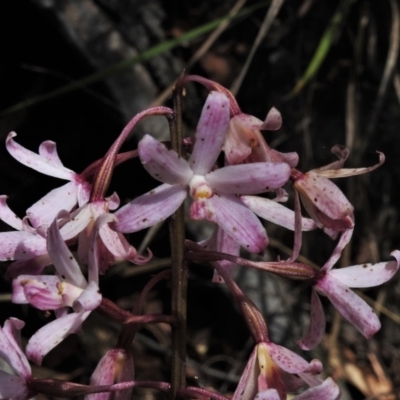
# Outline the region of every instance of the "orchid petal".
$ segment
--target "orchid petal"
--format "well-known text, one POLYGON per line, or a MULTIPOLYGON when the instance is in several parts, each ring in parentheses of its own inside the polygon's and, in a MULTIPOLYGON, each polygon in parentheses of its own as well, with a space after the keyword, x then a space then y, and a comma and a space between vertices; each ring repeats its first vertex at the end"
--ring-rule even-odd
POLYGON ((110 229, 110 228, 107 224, 118 219, 113 215, 108 213, 104 213, 97 218, 94 229, 92 231, 90 240, 89 257, 89 279, 98 282, 99 264, 101 249, 99 245, 98 236, 100 236, 103 244, 115 259, 126 259, 135 258, 137 254, 136 250, 126 240, 123 235, 110 229))
POLYGON ((18 304, 24 304, 29 303, 36 308, 43 310, 53 310, 58 308, 64 306, 63 299, 57 288, 57 284, 60 284, 60 279, 55 276, 48 276, 22 275, 13 280, 13 289, 12 302, 18 304))
POLYGON ((83 181, 79 183, 79 180, 76 180, 77 188, 77 202, 79 207, 81 207, 89 202, 90 198, 91 186, 88 182, 83 181))
POLYGON ((114 226, 115 230, 122 233, 134 232, 139 231, 162 221, 174 213, 183 202, 187 196, 187 189, 180 186, 172 186, 168 184, 164 184, 135 199, 118 210, 114 214, 118 219, 114 226))
POLYGON ((318 211, 333 220, 342 220, 346 217, 352 215, 354 208, 344 195, 342 191, 332 182, 328 179, 315 173, 310 171, 295 181, 294 186, 301 196, 305 207, 309 210, 310 206, 306 206, 309 201, 318 211))
POLYGON ((47 324, 36 332, 30 339, 26 347, 26 352, 28 359, 34 362, 38 365, 41 365, 43 359, 49 352, 69 335, 76 332, 80 327, 84 321, 89 316, 90 311, 79 313, 73 313, 69 314, 64 317, 55 320, 47 324))
POLYGON ((259 254, 263 252, 268 243, 268 238, 265 230, 261 223, 254 213, 241 202, 236 196, 226 195, 218 196, 216 195, 207 200, 212 204, 215 211, 215 220, 217 224, 231 236, 235 239, 237 243, 244 247, 247 251, 259 254))
POLYGON ((12 132, 7 136, 6 143, 6 147, 11 156, 24 165, 37 171, 47 175, 62 179, 69 180, 74 180, 76 174, 71 170, 59 165, 55 166, 54 163, 54 157, 50 162, 47 158, 28 150, 17 143, 12 138, 18 135, 14 132, 12 132))
MULTIPOLYGON (((109 351, 104 355, 98 364, 90 379, 90 384, 94 386, 110 385, 117 383, 131 381, 134 377, 134 366, 131 354, 125 350, 116 348, 109 351)), ((130 400, 132 396, 133 387, 132 389, 117 392, 114 396, 116 400, 130 400)), ((110 396, 110 393, 98 393, 98 394, 85 395, 85 400, 108 400, 110 396)))
POLYGON ((352 236, 353 232, 354 229, 346 229, 341 235, 340 239, 330 257, 328 260, 321 269, 321 271, 329 271, 338 260, 340 257, 344 248, 345 248, 350 241, 352 236))
POLYGON ((178 156, 176 152, 172 150, 168 150, 165 145, 161 143, 150 135, 146 134, 140 142, 138 146, 139 156, 144 167, 153 178, 164 183, 175 185, 183 185, 187 184, 193 174, 187 161, 183 158, 178 156))
POLYGON ((133 262, 137 257, 137 252, 135 248, 128 243, 121 233, 111 230, 109 226, 105 226, 100 229, 100 236, 104 244, 116 260, 129 260, 133 262))
POLYGON ((10 280, 15 278, 21 275, 37 275, 41 274, 44 268, 52 264, 52 262, 49 257, 45 248, 46 253, 39 256, 34 257, 27 260, 22 260, 14 262, 10 264, 5 275, 5 279, 10 280))
POLYGON ((322 167, 311 170, 319 175, 320 175, 324 176, 324 172, 330 171, 329 172, 329 173, 336 172, 331 170, 338 170, 342 168, 343 168, 345 162, 349 156, 350 152, 348 148, 342 145, 336 145, 332 147, 331 152, 332 153, 338 157, 338 160, 331 163, 322 167))
MULTIPOLYGON (((295 216, 293 211, 277 202, 269 199, 256 196, 241 196, 240 198, 242 202, 260 217, 273 223, 284 227, 293 231, 294 229, 294 224, 295 216)), ((302 231, 308 231, 318 228, 312 219, 302 217, 302 231)))
POLYGON ((226 136, 229 120, 229 100, 224 94, 213 91, 209 95, 204 105, 197 127, 195 135, 195 142, 189 162, 191 168, 196 175, 204 175, 211 171, 222 149, 226 136))
POLYGON ((368 304, 349 288, 334 277, 329 272, 315 285, 315 289, 329 298, 329 299, 342 316, 350 322, 368 339, 370 338, 380 329, 381 325, 379 319, 372 308, 368 304))
POLYGON ((304 350, 310 350, 317 346, 322 340, 323 336, 325 332, 325 326, 326 324, 324 311, 320 299, 315 290, 312 290, 311 305, 311 311, 310 318, 309 327, 307 332, 302 339, 298 340, 297 343, 300 348, 304 350))
POLYGON ((39 149, 39 155, 43 158, 44 158, 46 162, 53 166, 57 168, 64 168, 64 167, 59 157, 57 152, 56 143, 52 141, 45 141, 40 144, 39 149))
POLYGON ((85 229, 89 224, 93 217, 93 211, 92 213, 93 204, 87 204, 78 209, 74 211, 70 214, 70 220, 65 223, 60 229, 60 233, 62 237, 65 241, 73 238, 85 229))
POLYGON ((108 209, 112 211, 117 209, 120 205, 120 199, 117 193, 115 191, 112 195, 106 198, 106 201, 108 205, 108 209))
POLYGON ((384 262, 373 264, 367 264, 357 265, 345 268, 331 270, 329 274, 333 276, 343 284, 351 288, 362 288, 378 286, 390 280, 399 269, 400 255, 400 251, 396 250, 391 255, 396 258, 396 261, 384 262))
POLYGON ((267 389, 267 390, 257 393, 257 394, 254 398, 254 400, 281 400, 281 398, 277 390, 275 389, 267 389))
POLYGON ((232 398, 232 400, 253 400, 258 390, 258 379, 259 371, 257 363, 257 347, 255 347, 246 365, 245 369, 242 374, 240 380, 232 398))
POLYGON ((30 392, 30 391, 27 387, 25 378, 18 377, 7 373, 1 370, 0 371, 0 399, 5 400, 25 400, 30 398, 35 394, 30 392))
POLYGON ((74 301, 73 306, 74 311, 78 313, 84 311, 91 311, 97 308, 101 302, 102 296, 99 291, 99 287, 97 283, 91 280, 88 285, 82 292, 78 298, 74 301))
POLYGON ((78 263, 75 259, 62 238, 57 224, 57 220, 56 220, 49 226, 47 241, 47 247, 48 253, 60 277, 70 283, 77 287, 84 288, 87 286, 87 282, 82 273, 78 263))
POLYGON ((377 152, 379 155, 379 162, 373 166, 369 167, 359 168, 348 168, 324 170, 318 169, 320 170, 313 170, 313 172, 316 172, 319 176, 324 177, 330 179, 340 178, 354 176, 364 174, 372 171, 380 167, 385 161, 385 157, 383 153, 377 152))
POLYGON ((268 342, 266 344, 268 348, 270 356, 276 365, 284 371, 291 374, 295 374, 303 372, 309 367, 309 363, 307 362, 301 357, 287 348, 268 342))
POLYGON ((13 231, 9 232, 0 232, 0 261, 19 260, 24 260, 46 253, 46 242, 40 235, 34 234, 24 231, 13 231))
POLYGON ((23 230, 23 223, 21 219, 15 215, 8 206, 6 202, 8 196, 4 195, 0 195, 0 219, 7 224, 17 230, 23 230))
MULTIPOLYGON (((212 237, 205 241, 199 244, 206 250, 209 251, 216 251, 229 254, 236 256, 239 256, 240 251, 240 247, 238 243, 229 235, 222 229, 218 225, 214 230, 212 237)), ((226 260, 222 260, 217 263, 231 276, 233 275, 234 271, 237 267, 233 262, 226 260)), ((213 282, 223 283, 224 281, 216 269, 214 269, 213 282)))
POLYGON ((27 378, 31 376, 31 369, 29 363, 21 349, 21 343, 20 330, 24 327, 25 323, 17 318, 11 318, 6 320, 2 329, 0 326, 0 355, 10 366, 17 375, 27 378))
POLYGON ((234 194, 255 194, 279 188, 286 183, 290 176, 290 168, 288 164, 284 163, 275 163, 262 162, 256 163, 227 166, 209 173, 204 177, 212 188, 219 193, 234 194))
POLYGON ((262 125, 259 129, 262 130, 274 131, 280 129, 282 125, 282 120, 281 113, 274 107, 272 107, 269 111, 262 125))
POLYGON ((293 400, 338 400, 341 394, 340 390, 337 384, 331 378, 327 378, 323 383, 318 386, 310 388, 305 391, 299 395, 295 396, 293 400))
POLYGON ((77 184, 74 182, 68 182, 68 183, 51 191, 29 208, 27 210, 27 215, 32 224, 32 226, 36 228, 41 225, 49 225, 55 218, 60 210, 63 209, 69 211, 77 204, 77 184))
POLYGON ((264 121, 261 120, 253 116, 245 114, 239 114, 233 117, 239 123, 244 127, 253 130, 265 130, 272 131, 279 130, 282 125, 282 119, 281 114, 274 106, 269 111, 264 121))

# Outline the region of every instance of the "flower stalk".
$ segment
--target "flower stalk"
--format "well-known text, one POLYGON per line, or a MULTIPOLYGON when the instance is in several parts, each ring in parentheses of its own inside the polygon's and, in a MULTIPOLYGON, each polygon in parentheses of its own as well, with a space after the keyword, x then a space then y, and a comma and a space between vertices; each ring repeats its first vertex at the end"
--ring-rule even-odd
MULTIPOLYGON (((171 247, 172 281, 172 289, 171 308, 172 316, 176 318, 177 324, 172 327, 172 337, 171 384, 170 399, 176 399, 178 391, 184 389, 186 385, 186 334, 187 312, 187 288, 188 272, 187 265, 184 258, 184 252, 185 248, 184 243, 185 238, 184 221, 184 204, 182 204, 170 218, 169 227, 171 247)), ((174 104, 174 119, 170 119, 171 148, 181 157, 182 153, 183 132, 182 131, 182 108, 183 86, 182 82, 183 76, 183 72, 175 86, 173 94, 174 104)))

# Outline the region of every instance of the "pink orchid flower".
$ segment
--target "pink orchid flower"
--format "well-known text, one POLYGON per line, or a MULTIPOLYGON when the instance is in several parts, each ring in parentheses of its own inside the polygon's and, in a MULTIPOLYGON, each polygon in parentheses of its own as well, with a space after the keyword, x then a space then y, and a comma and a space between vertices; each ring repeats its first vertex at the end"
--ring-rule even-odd
POLYGON ((47 250, 56 270, 56 275, 22 275, 13 281, 13 293, 12 302, 21 304, 28 303, 41 310, 55 310, 57 319, 46 325, 33 335, 28 343, 26 351, 29 359, 40 365, 44 356, 68 335, 77 331, 89 314, 100 304, 102 297, 99 292, 98 281, 98 232, 102 225, 109 222, 111 217, 103 214, 96 222, 96 226, 92 233, 90 246, 88 280, 84 277, 78 264, 62 238, 56 218, 49 228, 47 238, 47 250), (68 314, 68 307, 73 307, 74 313, 68 314))
POLYGON ((281 129, 282 123, 282 118, 280 113, 274 106, 267 115, 264 122, 253 116, 242 113, 234 115, 230 120, 227 134, 223 149, 229 164, 233 165, 245 163, 262 162, 285 162, 294 168, 298 163, 299 158, 296 152, 288 153, 281 153, 269 147, 260 131, 262 130, 273 131, 281 129))
POLYGON ((61 161, 58 156, 55 143, 51 141, 46 141, 41 144, 39 148, 39 153, 37 154, 23 147, 14 141, 15 132, 11 132, 6 139, 6 147, 8 151, 16 160, 30 168, 47 175, 69 181, 69 183, 51 191, 28 209, 27 214, 31 224, 35 228, 44 225, 50 225, 58 213, 62 209, 70 211, 77 205, 81 206, 89 200, 90 190, 90 185, 82 176, 63 166, 61 161))
MULTIPOLYGON (((47 253, 46 237, 47 225, 42 225, 34 229, 27 221, 27 217, 21 219, 14 214, 7 204, 7 196, 3 195, 0 198, 0 219, 17 231, 0 232, 0 240, 2 244, 0 248, 0 261, 4 261, 17 260, 9 266, 5 278, 12 279, 21 274, 29 274, 36 275, 40 274, 45 267, 52 263, 47 253)), ((64 240, 69 240, 76 236, 76 227, 69 224, 65 224, 60 228, 61 234, 64 240)))
POLYGON ((371 172, 383 164, 385 160, 383 153, 378 152, 379 156, 379 161, 375 166, 364 168, 343 168, 344 163, 349 155, 349 150, 342 146, 336 145, 330 151, 338 157, 339 160, 320 168, 312 170, 304 174, 294 168, 292 169, 291 178, 294 188, 299 194, 302 202, 308 213, 318 226, 334 239, 337 237, 338 233, 354 227, 354 208, 337 185, 330 181, 330 179, 353 176, 371 172))
POLYGON ((262 162, 244 165, 230 166, 213 170, 225 139, 229 120, 229 100, 223 93, 211 92, 203 108, 195 136, 195 142, 189 162, 185 160, 147 134, 139 143, 139 156, 144 166, 153 177, 164 184, 134 200, 120 209, 115 214, 119 221, 113 227, 120 232, 134 232, 148 227, 167 218, 181 205, 189 192, 193 200, 190 210, 190 216, 194 219, 206 219, 216 223, 242 246, 251 252, 261 253, 267 245, 267 235, 261 223, 251 210, 244 205, 236 196, 240 194, 255 194, 279 188, 286 183, 290 169, 289 164, 262 162))
MULTIPOLYGON (((325 329, 325 318, 321 302, 317 294, 318 293, 327 297, 342 316, 354 325, 365 337, 369 339, 380 329, 381 325, 379 319, 372 308, 354 292, 349 288, 364 288, 378 286, 390 280, 399 269, 400 261, 400 250, 395 250, 390 254, 397 260, 386 262, 382 262, 374 264, 363 264, 337 269, 331 269, 333 264, 330 259, 321 270, 312 290, 310 325, 306 334, 297 344, 303 349, 308 350, 314 348, 322 339, 325 329)), ((336 253, 331 258, 337 259, 336 253)))
POLYGON ((36 394, 33 390, 29 388, 29 381, 32 379, 31 368, 25 355, 21 348, 21 343, 20 330, 24 327, 25 323, 17 318, 11 318, 6 320, 2 329, 0 326, 0 357, 6 361, 12 369, 16 375, 12 375, 4 371, 0 370, 0 399, 21 400, 26 400, 31 398, 36 394))
POLYGON ((297 400, 310 399, 315 398, 306 396, 312 393, 316 393, 321 396, 317 399, 332 400, 336 400, 340 394, 340 390, 333 380, 329 378, 324 381, 318 375, 322 370, 322 363, 318 360, 313 360, 309 363, 298 355, 288 349, 267 341, 258 343, 252 353, 234 394, 232 400, 251 400, 255 399, 260 400, 286 400, 287 393, 297 391, 306 384, 311 387, 298 396, 293 398, 297 400))

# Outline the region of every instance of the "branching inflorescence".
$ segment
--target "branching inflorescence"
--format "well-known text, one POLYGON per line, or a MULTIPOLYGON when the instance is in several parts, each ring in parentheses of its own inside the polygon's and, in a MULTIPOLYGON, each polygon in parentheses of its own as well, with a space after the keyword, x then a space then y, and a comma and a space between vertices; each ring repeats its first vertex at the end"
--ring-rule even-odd
POLYGON ((301 349, 310 350, 321 342, 325 329, 325 317, 319 295, 326 296, 343 316, 368 339, 380 329, 380 322, 373 309, 351 289, 380 285, 392 278, 399 268, 400 251, 393 251, 394 260, 339 269, 334 267, 351 238, 355 225, 353 205, 330 179, 367 173, 384 163, 384 155, 379 153, 379 164, 368 168, 346 169, 342 167, 349 154, 347 149, 337 145, 332 150, 339 160, 326 166, 304 173, 297 169, 299 158, 296 153, 280 153, 265 142, 261 130, 278 130, 282 123, 281 114, 273 107, 264 121, 242 113, 233 95, 220 85, 200 76, 180 77, 179 86, 196 81, 209 90, 194 137, 179 144, 185 151, 182 156, 150 135, 145 135, 134 151, 122 153, 120 149, 128 134, 143 117, 164 115, 176 131, 177 108, 156 107, 145 110, 133 118, 102 159, 93 162, 80 175, 64 167, 57 154, 55 142, 47 141, 42 143, 37 154, 19 145, 13 132, 7 136, 6 148, 17 161, 41 173, 69 181, 66 185, 53 190, 26 210, 26 215, 21 220, 7 206, 5 195, 0 196, 0 218, 14 230, 0 233, 0 261, 12 261, 5 276, 12 281, 12 301, 17 304, 28 304, 40 310, 54 311, 55 319, 42 327, 29 339, 25 351, 21 348, 20 331, 26 323, 15 318, 8 319, 0 330, 0 355, 10 366, 14 374, 0 371, 0 399, 25 400, 41 393, 58 397, 84 396, 88 399, 131 398, 133 388, 139 387, 156 389, 183 398, 211 398, 224 399, 224 395, 202 388, 187 386, 183 377, 175 383, 135 380, 131 344, 142 323, 168 323, 178 331, 185 323, 184 315, 141 314, 146 295, 156 283, 171 276, 170 271, 164 271, 149 280, 131 313, 123 310, 102 295, 99 274, 105 274, 112 265, 123 260, 136 264, 146 264, 152 257, 152 251, 142 257, 124 235, 151 227, 172 215, 190 197, 189 220, 207 220, 215 224, 213 235, 197 243, 186 240, 185 261, 210 262, 215 270, 213 280, 226 285, 241 312, 255 343, 234 395, 235 400, 284 400, 291 391, 297 393, 294 399, 339 399, 340 391, 333 378, 322 378, 323 366, 319 360, 307 361, 292 351, 272 342, 269 337, 266 321, 256 306, 242 291, 233 279, 236 266, 255 268, 290 279, 309 281, 312 288, 310 325, 304 337, 297 342, 301 349), (44 356, 67 336, 78 331, 89 314, 97 311, 110 320, 122 325, 115 347, 103 356, 87 385, 50 379, 35 379, 28 361, 41 365, 44 356), (117 193, 106 196, 115 166, 137 156, 148 173, 162 185, 121 206, 117 193), (293 254, 288 260, 256 261, 239 257, 241 249, 262 256, 269 242, 262 218, 294 232, 293 254), (302 242, 302 231, 320 229, 337 243, 332 254, 319 271, 297 260, 302 242), (282 204, 290 197, 283 187, 291 183, 294 190, 294 211, 282 204), (54 265, 54 274, 43 273, 47 265, 54 265), (301 216, 301 202, 311 218, 301 216), (75 256, 71 251, 71 246, 78 246, 75 256))

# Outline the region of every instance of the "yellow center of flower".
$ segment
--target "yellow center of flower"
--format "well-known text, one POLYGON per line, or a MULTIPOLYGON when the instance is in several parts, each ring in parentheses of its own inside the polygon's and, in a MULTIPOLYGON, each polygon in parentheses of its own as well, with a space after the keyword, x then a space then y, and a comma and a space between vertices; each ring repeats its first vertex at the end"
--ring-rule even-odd
POLYGON ((190 182, 190 193, 192 197, 194 200, 211 198, 214 194, 213 190, 212 189, 208 184, 203 176, 195 175, 194 175, 190 182))

